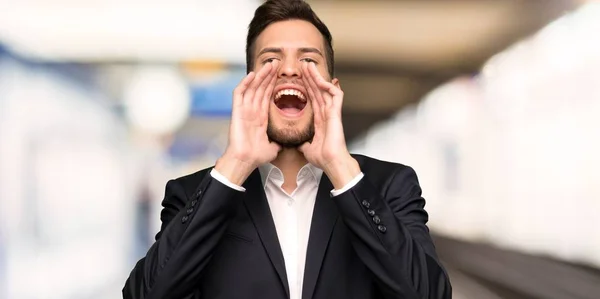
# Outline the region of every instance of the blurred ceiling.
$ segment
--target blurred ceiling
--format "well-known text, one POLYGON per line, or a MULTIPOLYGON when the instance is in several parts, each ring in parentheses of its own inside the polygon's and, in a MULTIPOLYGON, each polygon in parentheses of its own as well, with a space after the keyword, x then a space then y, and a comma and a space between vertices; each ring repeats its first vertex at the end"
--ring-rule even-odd
POLYGON ((345 93, 344 112, 346 135, 351 139, 362 133, 373 124, 389 117, 406 105, 417 101, 437 85, 457 76, 474 74, 490 57, 540 29, 551 21, 576 7, 579 1, 531 0, 524 1, 462 0, 347 1, 314 0, 309 1, 315 10, 332 31, 336 53, 336 75, 340 80, 345 93))

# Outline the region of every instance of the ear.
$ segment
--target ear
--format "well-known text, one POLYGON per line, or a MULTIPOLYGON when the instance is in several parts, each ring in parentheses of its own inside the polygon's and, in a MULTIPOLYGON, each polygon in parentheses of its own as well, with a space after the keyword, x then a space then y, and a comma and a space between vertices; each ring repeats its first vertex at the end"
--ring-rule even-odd
POLYGON ((340 82, 339 84, 339 80, 338 78, 334 78, 331 82, 332 84, 336 86, 336 87, 341 89, 340 82))

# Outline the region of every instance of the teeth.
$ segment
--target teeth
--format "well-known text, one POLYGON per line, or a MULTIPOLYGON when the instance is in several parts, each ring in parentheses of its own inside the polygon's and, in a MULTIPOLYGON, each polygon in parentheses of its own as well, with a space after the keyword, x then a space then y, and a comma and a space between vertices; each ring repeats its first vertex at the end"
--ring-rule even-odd
POLYGON ((282 95, 294 95, 301 99, 301 100, 305 100, 305 95, 299 91, 294 89, 282 89, 284 90, 280 90, 275 96, 275 99, 279 99, 282 95))

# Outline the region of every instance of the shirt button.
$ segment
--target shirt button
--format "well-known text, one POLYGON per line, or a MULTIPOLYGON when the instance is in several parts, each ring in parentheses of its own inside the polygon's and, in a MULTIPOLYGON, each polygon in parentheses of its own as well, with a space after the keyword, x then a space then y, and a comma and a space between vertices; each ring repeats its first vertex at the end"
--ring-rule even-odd
POLYGON ((187 216, 183 216, 181 220, 182 223, 184 223, 188 220, 188 216, 186 215, 187 216))
POLYGON ((370 209, 368 211, 367 209, 367 213, 371 216, 374 216, 375 215, 375 211, 370 209))
POLYGON ((380 225, 379 224, 378 229, 381 233, 385 233, 387 229, 384 225, 380 225))
POLYGON ((366 208, 369 208, 370 207, 370 203, 368 201, 364 200, 363 200, 361 204, 366 208))
POLYGON ((195 199, 191 201, 191 207, 193 207, 197 204, 197 200, 195 199))
POLYGON ((379 216, 375 215, 373 218, 373 222, 376 224, 380 224, 381 220, 379 216))

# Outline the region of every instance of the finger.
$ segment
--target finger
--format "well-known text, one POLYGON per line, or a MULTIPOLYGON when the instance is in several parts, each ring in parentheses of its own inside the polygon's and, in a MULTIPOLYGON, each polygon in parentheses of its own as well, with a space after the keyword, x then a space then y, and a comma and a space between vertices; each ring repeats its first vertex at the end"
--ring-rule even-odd
POLYGON ((233 93, 233 106, 238 106, 242 104, 243 96, 248 87, 255 77, 255 72, 250 72, 245 76, 234 90, 233 93))
POLYGON ((307 76, 302 76, 305 77, 314 95, 314 98, 317 103, 319 108, 320 108, 319 112, 324 112, 327 103, 325 101, 322 90, 319 89, 310 71, 310 63, 307 63, 305 67, 306 72, 307 76))
POLYGON ((302 65, 303 74, 302 78, 304 83, 311 98, 312 99, 316 101, 319 106, 323 104, 320 96, 321 92, 320 91, 314 82, 311 78, 311 75, 308 67, 309 63, 306 63, 302 65))
POLYGON ((244 96, 244 104, 250 106, 254 105, 255 95, 260 86, 264 81, 269 79, 269 75, 272 69, 271 63, 267 63, 257 72, 255 80, 250 84, 244 96))
POLYGON ((273 95, 274 88, 276 84, 278 78, 277 73, 278 69, 277 68, 277 64, 275 64, 273 68, 273 75, 269 84, 266 88, 265 94, 263 98, 260 106, 260 110, 263 115, 268 115, 268 109, 271 102, 271 99, 273 95))
POLYGON ((274 142, 270 142, 270 150, 273 152, 279 153, 283 148, 278 144, 274 142))
POLYGON ((312 107, 314 125, 319 125, 322 123, 324 110, 323 108, 318 102, 315 98, 315 97, 312 91, 309 91, 308 97, 309 97, 311 107, 312 107))
POLYGON ((328 109, 333 106, 341 109, 342 104, 343 100, 343 91, 338 87, 332 83, 324 79, 319 72, 314 64, 309 65, 309 72, 311 73, 311 77, 319 89, 320 90, 324 91, 323 95, 324 101, 324 106, 328 109))
POLYGON ((304 154, 305 153, 309 150, 310 144, 311 146, 310 141, 309 143, 308 141, 304 143, 298 147, 298 150, 302 153, 304 154))
POLYGON ((338 96, 342 94, 343 94, 342 90, 330 82, 324 79, 322 75, 319 72, 314 63, 310 63, 308 67, 311 78, 313 78, 316 84, 319 88, 320 89, 327 92, 333 96, 338 96))
POLYGON ((263 81, 258 87, 255 93, 254 97, 252 101, 253 108, 258 111, 262 106, 263 101, 266 94, 267 88, 268 87, 275 76, 275 72, 274 72, 276 68, 275 65, 271 65, 270 69, 268 73, 265 77, 263 81))
MULTIPOLYGON (((326 117, 327 108, 326 103, 323 96, 324 93, 316 86, 316 84, 310 74, 307 77, 307 79, 311 85, 314 93, 315 95, 315 102, 317 103, 318 111, 317 109, 318 115, 318 116, 315 120, 315 124, 321 124, 324 120, 326 117)), ((307 72, 309 72, 310 63, 307 63, 307 72)))
POLYGON ((255 78, 250 84, 245 93, 242 101, 244 106, 245 105, 252 105, 252 100, 253 102, 255 92, 258 87, 265 79, 269 73, 272 67, 270 63, 267 63, 257 72, 255 78))
POLYGON ((322 116, 323 111, 322 106, 317 99, 317 96, 314 89, 309 81, 309 76, 307 67, 306 63, 302 65, 303 74, 302 79, 303 83, 306 88, 307 94, 308 95, 315 119, 314 118, 315 123, 320 123, 322 116))

